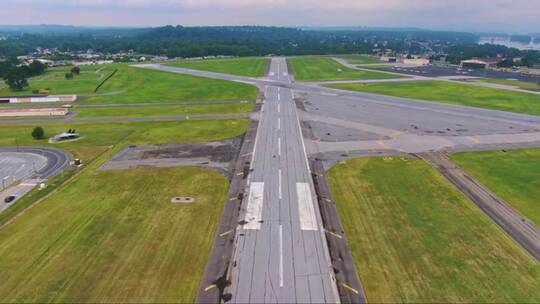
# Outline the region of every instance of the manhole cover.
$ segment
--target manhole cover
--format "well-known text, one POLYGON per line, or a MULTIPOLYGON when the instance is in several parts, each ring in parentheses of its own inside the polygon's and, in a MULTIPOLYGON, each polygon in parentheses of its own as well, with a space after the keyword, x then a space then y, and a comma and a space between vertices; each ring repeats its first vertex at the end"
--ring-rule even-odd
POLYGON ((195 201, 195 199, 191 197, 173 197, 171 200, 171 201, 173 204, 182 203, 194 203, 195 201))

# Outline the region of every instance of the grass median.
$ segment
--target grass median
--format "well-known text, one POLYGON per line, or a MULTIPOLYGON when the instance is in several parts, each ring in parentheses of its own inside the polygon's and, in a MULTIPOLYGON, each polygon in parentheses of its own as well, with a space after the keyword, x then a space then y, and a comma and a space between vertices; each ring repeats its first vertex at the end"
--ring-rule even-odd
POLYGON ((123 107, 97 108, 75 108, 74 110, 80 113, 75 117, 80 118, 115 117, 133 117, 156 116, 169 116, 215 114, 230 114, 247 113, 253 111, 254 105, 253 103, 246 103, 244 104, 226 104, 204 105, 177 105, 155 106, 141 106, 123 107))
POLYGON ((258 94, 258 89, 254 86, 246 84, 221 80, 179 74, 132 67, 122 64, 114 64, 99 66, 86 66, 81 68, 81 74, 71 79, 65 79, 64 75, 70 70, 66 67, 56 68, 50 68, 45 74, 29 79, 30 86, 19 92, 13 92, 6 88, 0 90, 0 96, 21 95, 29 95, 34 90, 43 90, 48 89, 48 94, 75 94, 79 96, 81 103, 128 103, 151 102, 198 101, 230 101, 243 100, 254 101, 258 94), (118 71, 101 86, 96 93, 94 89, 116 70, 118 71))
POLYGON ((228 186, 226 177, 212 170, 196 168, 147 168, 141 169, 110 171, 86 171, 62 189, 27 211, 15 221, 0 229, 0 273, 2 280, 0 287, 0 302, 32 302, 36 303, 53 302, 90 302, 94 303, 127 302, 185 303, 194 302, 226 197, 228 186), (196 202, 192 204, 172 204, 170 200, 175 196, 195 197, 196 202))
MULTIPOLYGON (((61 175, 49 183, 62 183, 61 187, 53 189, 51 184, 47 188, 48 197, 37 192, 22 199, 23 205, 15 205, 0 216, 0 275, 3 281, 0 287, 0 302, 138 302, 181 303, 194 302, 228 190, 228 179, 216 171, 198 168, 150 168, 127 170, 99 171, 98 167, 124 146, 135 144, 157 144, 214 141, 241 135, 250 123, 246 120, 214 120, 202 121, 45 125, 47 137, 73 127, 84 137, 78 141, 54 145, 68 150, 82 158, 86 168, 75 175, 69 175, 66 181, 61 175), (193 197, 196 201, 192 204, 172 204, 170 199, 177 196, 193 197)), ((49 146, 46 140, 36 141, 30 138, 31 126, 16 126, 0 130, 0 146, 24 145, 49 146)))
POLYGON ((208 120, 206 121, 147 122, 105 123, 72 123, 43 125, 45 132, 45 138, 41 140, 34 140, 30 134, 34 125, 17 125, 4 128, 0 128, 0 146, 49 146, 68 150, 86 163, 92 160, 100 154, 116 145, 139 144, 156 144, 215 141, 242 135, 250 123, 246 120, 208 120), (76 141, 54 144, 48 143, 48 138, 68 130, 73 128, 81 135, 81 139, 76 141))
POLYGON ((510 204, 538 226, 540 226, 540 149, 515 149, 517 150, 467 152, 457 153, 450 156, 460 167, 477 179, 491 190, 510 204))
POLYGON ((375 71, 357 70, 346 67, 329 57, 306 56, 304 57, 293 57, 288 59, 292 67, 292 71, 296 80, 301 81, 326 81, 349 80, 382 79, 399 78, 403 78, 404 77, 375 71))
POLYGON ((363 92, 400 97, 410 98, 443 103, 476 107, 505 111, 536 115, 540 115, 540 95, 526 93, 494 88, 481 87, 473 85, 442 81, 409 81, 407 82, 375 83, 359 84, 337 84, 325 85, 328 87, 345 90, 363 92))
POLYGON ((368 301, 375 303, 406 302, 463 302, 486 303, 503 302, 523 303, 540 301, 540 268, 537 262, 512 240, 480 210, 434 169, 420 160, 409 158, 364 158, 343 162, 333 167, 328 174, 331 189, 368 301))
POLYGON ((347 55, 339 55, 335 57, 337 57, 345 60, 350 64, 373 64, 380 63, 380 61, 376 57, 371 55, 357 54, 351 54, 347 55))
POLYGON ((206 71, 234 75, 252 77, 261 77, 265 75, 270 62, 270 58, 256 57, 248 57, 244 58, 211 59, 203 60, 182 60, 180 61, 167 63, 166 65, 176 67, 206 71))

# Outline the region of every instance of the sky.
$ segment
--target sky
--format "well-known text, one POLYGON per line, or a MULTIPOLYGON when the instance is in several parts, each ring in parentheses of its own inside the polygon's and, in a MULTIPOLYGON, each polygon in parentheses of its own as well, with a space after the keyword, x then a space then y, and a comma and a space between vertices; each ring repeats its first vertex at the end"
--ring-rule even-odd
POLYGON ((158 26, 170 24, 193 25, 265 25, 288 26, 358 26, 381 27, 413 27, 464 31, 529 32, 540 32, 540 0, 220 0, 216 1, 208 0, 0 0, 0 24, 54 24, 104 26, 158 26))

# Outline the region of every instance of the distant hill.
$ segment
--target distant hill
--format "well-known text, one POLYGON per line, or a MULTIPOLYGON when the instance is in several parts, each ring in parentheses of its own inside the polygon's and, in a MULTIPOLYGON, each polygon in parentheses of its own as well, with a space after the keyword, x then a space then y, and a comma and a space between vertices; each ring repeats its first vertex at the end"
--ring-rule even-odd
POLYGON ((88 27, 65 25, 0 25, 0 33, 3 33, 13 35, 29 34, 50 35, 74 35, 87 34, 99 36, 132 36, 150 30, 146 28, 109 27, 88 27))

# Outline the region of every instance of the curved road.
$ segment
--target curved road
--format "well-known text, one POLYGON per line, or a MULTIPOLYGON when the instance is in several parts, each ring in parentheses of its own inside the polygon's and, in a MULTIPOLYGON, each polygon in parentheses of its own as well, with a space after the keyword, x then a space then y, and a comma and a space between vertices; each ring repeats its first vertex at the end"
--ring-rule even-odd
POLYGON ((68 166, 71 159, 71 155, 66 151, 60 149, 54 148, 30 147, 21 147, 19 148, 0 148, 0 153, 5 152, 16 152, 36 154, 47 158, 47 163, 44 167, 37 171, 35 175, 29 178, 36 178, 45 179, 53 177, 68 166))

